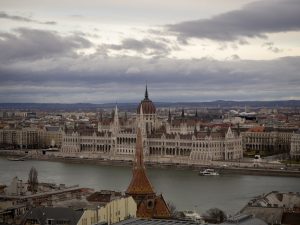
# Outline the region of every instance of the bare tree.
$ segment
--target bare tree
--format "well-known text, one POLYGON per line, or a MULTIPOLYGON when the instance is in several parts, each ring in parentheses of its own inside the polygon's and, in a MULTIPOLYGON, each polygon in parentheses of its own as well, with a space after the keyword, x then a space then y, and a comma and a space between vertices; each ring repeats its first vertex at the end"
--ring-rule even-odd
POLYGON ((176 207, 174 203, 170 201, 168 201, 167 204, 169 210, 171 214, 171 216, 175 216, 177 212, 176 209, 176 207))
POLYGON ((38 173, 37 171, 33 166, 30 170, 28 177, 28 181, 29 187, 28 189, 33 193, 36 193, 38 189, 38 173))
POLYGON ((224 222, 227 218, 227 217, 224 211, 221 210, 217 208, 212 208, 210 209, 205 213, 201 216, 203 217, 205 221, 213 223, 220 223, 224 222))

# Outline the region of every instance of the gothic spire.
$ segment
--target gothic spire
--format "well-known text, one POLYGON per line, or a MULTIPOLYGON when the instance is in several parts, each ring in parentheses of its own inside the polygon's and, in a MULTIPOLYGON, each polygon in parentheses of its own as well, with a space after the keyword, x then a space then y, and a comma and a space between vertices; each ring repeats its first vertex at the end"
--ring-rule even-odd
POLYGON ((195 124, 194 131, 194 135, 197 135, 198 130, 197 132, 197 126, 195 124))
POLYGON ((142 138, 141 129, 139 126, 137 130, 136 146, 135 163, 135 168, 144 168, 143 155, 143 145, 142 138))
POLYGON ((185 117, 184 108, 182 108, 182 110, 181 117, 184 118, 185 117))
POLYGON ((114 122, 117 123, 119 122, 118 112, 118 108, 116 103, 114 114, 114 122))
POLYGON ((143 147, 142 132, 140 127, 138 125, 137 129, 136 144, 135 158, 133 164, 133 174, 132 179, 126 191, 126 194, 134 196, 140 196, 151 195, 155 194, 155 193, 149 180, 146 174, 145 169, 143 158, 143 147))
POLYGON ((101 110, 100 114, 100 118, 99 119, 101 123, 103 120, 103 115, 101 110))
POLYGON ((146 85, 145 94, 145 99, 148 100, 149 99, 147 87, 147 83, 146 85))
POLYGON ((170 107, 169 109, 168 118, 168 122, 171 122, 172 117, 171 114, 170 107))

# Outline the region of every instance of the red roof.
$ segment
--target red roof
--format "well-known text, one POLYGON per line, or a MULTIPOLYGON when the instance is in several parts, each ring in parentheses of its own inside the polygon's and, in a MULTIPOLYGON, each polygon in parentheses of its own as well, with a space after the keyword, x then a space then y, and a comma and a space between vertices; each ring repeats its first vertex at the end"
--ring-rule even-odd
POLYGON ((259 127, 255 127, 248 129, 248 132, 264 132, 265 128, 262 126, 257 126, 259 127))

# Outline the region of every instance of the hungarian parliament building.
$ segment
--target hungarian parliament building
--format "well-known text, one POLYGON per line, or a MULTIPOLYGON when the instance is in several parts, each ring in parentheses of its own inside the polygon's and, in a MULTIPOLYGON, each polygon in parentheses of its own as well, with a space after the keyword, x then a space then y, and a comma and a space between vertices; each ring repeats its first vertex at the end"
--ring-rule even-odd
POLYGON ((135 153, 137 124, 142 124, 142 132, 144 155, 146 161, 170 163, 206 163, 215 160, 237 160, 242 159, 243 155, 242 137, 232 130, 230 126, 214 128, 208 127, 203 127, 201 120, 196 117, 191 117, 185 116, 183 110, 181 116, 173 119, 170 112, 167 120, 158 118, 155 105, 149 98, 147 87, 146 87, 144 99, 140 103, 136 111, 136 117, 131 120, 120 118, 117 106, 115 108, 113 115, 110 119, 106 119, 100 118, 97 130, 90 131, 86 130, 80 130, 64 131, 62 137, 61 149, 59 154, 65 157, 69 156, 71 157, 98 158, 110 160, 133 160, 135 153))

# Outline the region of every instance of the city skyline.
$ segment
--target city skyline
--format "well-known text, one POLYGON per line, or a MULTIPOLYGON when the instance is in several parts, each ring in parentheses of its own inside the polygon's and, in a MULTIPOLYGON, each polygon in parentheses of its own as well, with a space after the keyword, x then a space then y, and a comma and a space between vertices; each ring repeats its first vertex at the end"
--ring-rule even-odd
POLYGON ((299 76, 300 62, 300 47, 298 41, 300 37, 300 3, 295 0, 263 0, 259 1, 247 0, 212 1, 208 2, 191 0, 183 2, 172 2, 146 1, 142 3, 135 0, 129 0, 125 2, 109 1, 72 2, 65 0, 58 2, 29 0, 25 2, 3 0, 1 4, 0 19, 0 102, 76 103, 138 102, 147 81, 151 99, 156 102, 194 101, 201 102, 219 100, 300 100, 300 80, 299 76))

